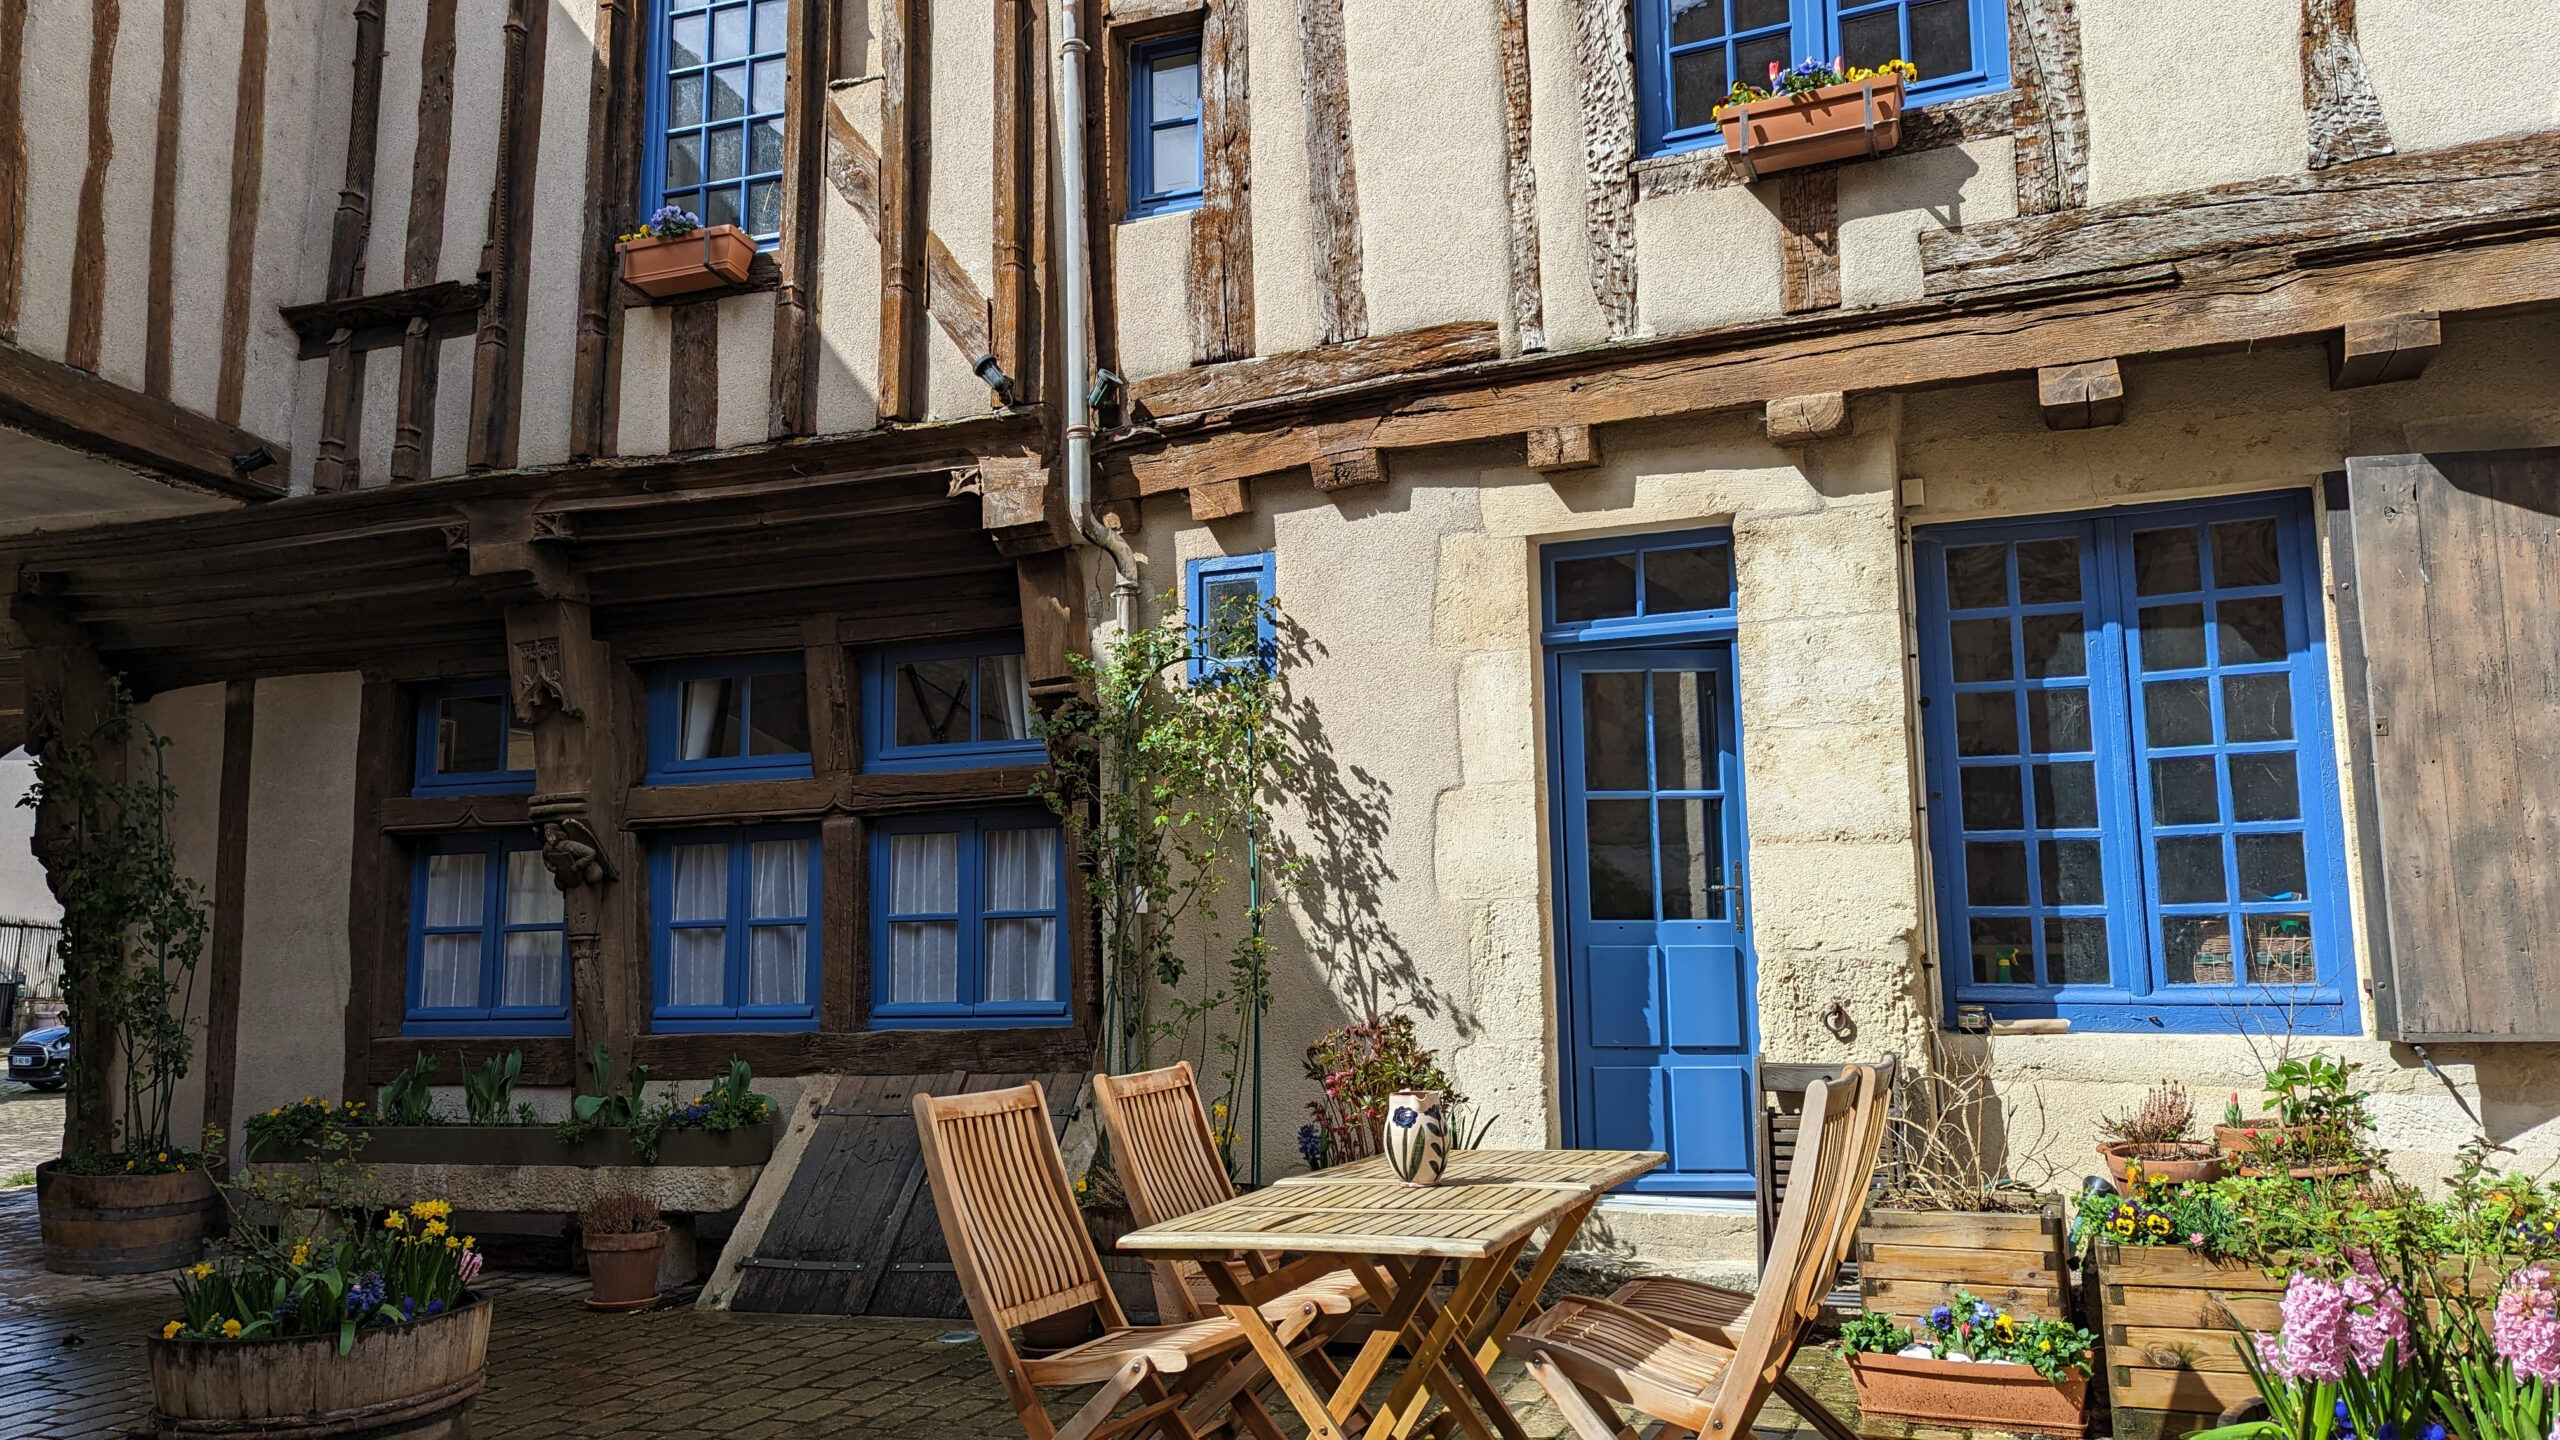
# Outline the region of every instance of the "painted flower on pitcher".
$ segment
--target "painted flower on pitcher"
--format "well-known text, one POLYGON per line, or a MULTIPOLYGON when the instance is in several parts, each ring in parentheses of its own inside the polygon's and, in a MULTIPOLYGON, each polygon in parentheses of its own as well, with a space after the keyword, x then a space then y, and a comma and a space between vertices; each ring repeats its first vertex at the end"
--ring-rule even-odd
POLYGON ((1398 1106, 1392 1113, 1391 1120, 1398 1128, 1409 1128, 1416 1124, 1418 1117, 1416 1111, 1411 1106, 1398 1106))

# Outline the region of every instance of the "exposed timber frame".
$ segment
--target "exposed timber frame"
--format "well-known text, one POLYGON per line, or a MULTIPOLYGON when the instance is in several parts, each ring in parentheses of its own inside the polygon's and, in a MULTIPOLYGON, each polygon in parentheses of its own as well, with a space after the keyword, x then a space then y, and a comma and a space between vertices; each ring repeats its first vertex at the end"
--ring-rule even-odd
POLYGON ((523 371, 521 348, 532 245, 532 214, 543 102, 548 0, 510 0, 505 36, 498 159, 490 205, 490 234, 481 269, 487 275, 488 293, 481 310, 475 346, 472 405, 466 464, 472 469, 507 468, 515 464, 523 371))
POLYGON ((1321 342, 1328 345, 1365 337, 1370 329, 1364 289, 1364 264, 1355 163, 1350 122, 1350 98, 1342 0, 1297 0, 1300 40, 1300 73, 1309 159, 1310 201, 1313 208, 1315 276, 1321 342))
POLYGON ((828 49, 834 26, 831 0, 789 0, 786 67, 790 92, 785 101, 781 242, 774 253, 778 268, 770 371, 767 434, 775 438, 811 433, 815 428, 818 335, 814 317, 821 213, 821 169, 827 146, 822 115, 827 102, 828 49))
POLYGON ((2074 0, 2008 0, 2013 85, 2017 213, 2024 215, 2075 209, 2087 202, 2087 128, 2082 76, 2080 31, 2074 0))
POLYGON ((77 199, 74 221, 75 249, 71 277, 65 359, 75 369, 96 373, 102 339, 106 261, 104 205, 108 171, 115 150, 110 106, 114 93, 114 58, 121 18, 120 0, 91 0, 91 39, 87 100, 87 159, 77 199))
POLYGON ((0 344, 0 422, 38 437, 96 454, 216 493, 247 499, 273 498, 284 493, 288 454, 286 448, 236 425, 121 386, 5 342, 0 344), (237 462, 250 459, 263 447, 278 463, 244 471, 237 462))
POLYGON ((27 210, 28 161, 23 116, 24 37, 31 0, 0 0, 0 344, 17 342, 23 277, 23 248, 27 210))
POLYGON ((994 0, 992 219, 995 243, 990 352, 1014 385, 1012 404, 1036 404, 1043 382, 1043 249, 1047 233, 1046 8, 1030 0, 994 0))
POLYGON ((263 152, 268 23, 266 0, 245 0, 235 105, 229 218, 216 419, 236 425, 244 405, 256 239, 264 179, 263 152))
POLYGON ((1193 364, 1211 364, 1250 356, 1254 349, 1253 258, 1250 203, 1250 132, 1247 87, 1247 20, 1244 0, 1209 0, 1203 24, 1199 60, 1203 190, 1200 206, 1191 214, 1187 288, 1193 364))
POLYGON ((166 400, 171 390, 174 301, 176 202, 182 109, 185 0, 161 0, 162 50, 159 97, 156 116, 153 181, 148 245, 144 393, 166 400))
POLYGON ((2301 73, 2308 128, 2307 167, 2314 170, 2395 153, 2387 124, 2365 68, 2356 32, 2356 0, 2302 0, 2301 73))
POLYGON ((926 232, 922 182, 928 133, 929 7, 925 0, 882 0, 879 42, 883 77, 882 150, 878 160, 878 231, 881 249, 879 417, 884 421, 921 419, 925 402, 922 315, 931 289, 925 277, 926 232))
POLYGON ((1505 176, 1510 228, 1508 254, 1510 317, 1516 350, 1531 352, 1545 349, 1537 188, 1533 158, 1532 83, 1527 21, 1527 0, 1501 0, 1498 16, 1505 122, 1505 176))
POLYGON ((238 1028, 244 955, 245 903, 249 853, 249 811, 255 726, 255 680, 233 680, 226 684, 216 830, 215 872, 207 950, 207 1002, 202 1063, 202 1127, 234 1131, 233 1101, 237 1092, 238 1028))
POLYGON ((1631 337, 1637 329, 1634 222, 1637 98, 1629 28, 1631 7, 1622 0, 1577 0, 1574 8, 1578 93, 1580 97, 1586 177, 1585 218, 1590 286, 1612 339, 1631 337))

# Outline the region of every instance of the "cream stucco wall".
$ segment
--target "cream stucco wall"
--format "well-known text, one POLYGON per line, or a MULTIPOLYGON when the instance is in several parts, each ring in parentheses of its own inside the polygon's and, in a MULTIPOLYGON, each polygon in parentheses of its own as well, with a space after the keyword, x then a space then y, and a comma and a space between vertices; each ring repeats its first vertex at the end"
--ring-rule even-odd
POLYGON ((1191 364, 1192 350, 1187 285, 1193 212, 1183 211, 1123 221, 1114 228, 1111 278, 1117 315, 1119 370, 1132 381, 1184 369, 1191 364))
POLYGON ((1344 41, 1349 74, 1350 134, 1358 181, 1365 295, 1372 334, 1383 335, 1451 321, 1501 319, 1508 312, 1508 218, 1502 85, 1496 7, 1467 0, 1410 0, 1394 6, 1344 5, 1344 41))
MULTIPOLYGON (((160 752, 160 765, 177 798, 167 823, 180 872, 196 883, 209 925, 218 852, 221 772, 223 760, 225 686, 212 684, 163 693, 137 707, 138 718, 169 742, 160 752)), ((193 1145, 203 1113, 204 1051, 210 983, 209 953, 200 956, 191 998, 189 1033, 196 1047, 187 1075, 179 1082, 172 1107, 171 1138, 182 1144, 193 1145)), ((128 752, 129 777, 147 778, 152 760, 148 747, 138 743, 128 752)))

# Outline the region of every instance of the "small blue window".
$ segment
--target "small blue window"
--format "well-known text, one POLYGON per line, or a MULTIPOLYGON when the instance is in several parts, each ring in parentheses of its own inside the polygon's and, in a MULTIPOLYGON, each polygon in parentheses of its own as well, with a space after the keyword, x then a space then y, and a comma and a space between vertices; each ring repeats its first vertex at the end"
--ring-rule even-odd
POLYGON ((2303 494, 2037 520, 1930 527, 1916 539, 1930 824, 1945 970, 1952 997, 1998 1018, 2067 1017, 2078 1029, 2190 1031, 2228 1029, 2231 1011, 2273 1003, 2304 1033, 2353 1033, 2356 1023, 2318 562, 2303 494))
POLYGON ((654 1003, 652 1029, 662 1032, 792 1031, 816 1029, 819 968, 820 841, 814 826, 756 828, 669 837, 651 853, 654 1003))
POLYGON ((440 836, 420 843, 414 855, 405 1031, 411 1034, 567 1034, 569 1029, 563 896, 542 861, 538 835, 528 831, 440 836))
POLYGON ((1719 528, 1629 539, 1576 542, 1542 547, 1542 559, 1547 571, 1547 609, 1544 638, 1549 644, 1694 635, 1702 626, 1730 625, 1734 615, 1735 575, 1731 531, 1719 528))
POLYGON ((873 1021, 875 1028, 1023 1027, 1067 1024, 1069 942, 1064 917, 1064 845, 1055 818, 1040 810, 1008 810, 906 817, 873 827, 873 1021))
POLYGON ((1635 0, 1640 146, 1647 155, 1722 143, 1713 113, 1737 81, 1767 89, 1772 64, 1784 67, 1808 57, 1872 69, 1896 57, 1912 62, 1921 77, 1906 92, 1907 104, 1925 104, 2010 88, 2006 10, 2001 0, 1635 0))
POLYGON ((420 794, 529 792, 535 784, 532 731, 514 718, 504 679, 450 682, 422 688, 417 694, 418 703, 413 790, 420 794))
POLYGON ((1130 214, 1140 216, 1194 208, 1201 202, 1203 153, 1200 84, 1200 36, 1192 34, 1133 46, 1130 52, 1130 214))
POLYGON ((1195 644, 1188 675, 1194 684, 1232 669, 1272 665, 1277 645, 1271 608, 1275 594, 1275 558, 1269 551, 1250 555, 1193 560, 1187 570, 1186 604, 1195 644))
POLYGON ((643 173, 643 217, 668 204, 694 214, 706 225, 737 224, 766 249, 779 242, 787 77, 787 24, 790 0, 752 0, 748 3, 709 4, 704 0, 651 0, 649 108, 643 173))
POLYGON ((790 654, 756 657, 731 657, 668 664, 650 673, 648 691, 649 783, 685 783, 764 778, 805 778, 811 774, 810 725, 803 656, 790 654))
POLYGON ((1010 636, 874 652, 861 657, 866 768, 875 771, 914 771, 1038 763, 1046 758, 1045 744, 1035 734, 1021 638, 1010 636))

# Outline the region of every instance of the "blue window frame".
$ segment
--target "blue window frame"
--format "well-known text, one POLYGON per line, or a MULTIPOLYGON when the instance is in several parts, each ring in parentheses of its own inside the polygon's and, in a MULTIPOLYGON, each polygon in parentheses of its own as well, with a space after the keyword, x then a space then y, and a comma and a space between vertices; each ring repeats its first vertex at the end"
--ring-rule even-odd
POLYGON ((1549 545, 1540 551, 1546 574, 1546 613, 1543 637, 1547 644, 1608 643, 1731 633, 1734 617, 1734 565, 1730 530, 1714 528, 1629 539, 1623 538, 1549 545))
POLYGON ((413 792, 422 794, 530 792, 535 782, 532 732, 515 720, 504 679, 474 679, 427 686, 418 690, 413 792))
POLYGON ((2002 90, 2010 86, 2006 9, 2001 0, 1634 0, 1640 148, 1647 155, 1722 143, 1712 112, 1738 80, 1767 88, 1769 66, 1811 57, 1871 68, 1896 57, 1912 61, 1921 77, 1906 90, 1907 103, 1922 104, 2002 90))
POLYGON ((1066 881, 1063 837, 1054 817, 1041 810, 1019 808, 903 817, 873 827, 872 1022, 875 1028, 1025 1027, 1067 1024, 1069 942, 1065 920, 1066 881))
POLYGON ((1233 670, 1271 666, 1277 650, 1271 607, 1275 594, 1275 556, 1269 552, 1192 560, 1187 567, 1186 606, 1195 646, 1188 667, 1189 679, 1194 685, 1233 670))
POLYGON ((541 860, 539 836, 530 831, 444 835, 419 842, 413 858, 405 1032, 420 1035, 543 1035, 569 1033, 564 897, 541 860))
POLYGON ((762 778, 805 778, 811 774, 810 719, 802 654, 718 658, 667 664, 651 671, 648 684, 649 783, 695 783, 762 778))
POLYGON ((736 224, 767 249, 778 243, 780 229, 789 0, 750 0, 716 4, 706 0, 650 0, 649 103, 643 176, 644 216, 668 204, 698 215, 704 225, 736 224))
POLYGON ((1130 214, 1135 217, 1195 208, 1201 203, 1203 152, 1200 85, 1201 36, 1193 33, 1130 47, 1129 156, 1130 214))
POLYGON ((650 854, 654 1002, 652 1028, 661 1032, 791 1031, 816 1029, 820 971, 821 840, 813 826, 777 826, 668 836, 650 854))
POLYGON ((867 653, 860 660, 864 697, 864 757, 866 769, 887 772, 937 770, 1045 761, 1045 744, 1035 735, 1020 636, 1004 636, 867 653))
POLYGON ((2307 496, 2291 492, 2230 501, 1926 528, 1916 538, 1930 816, 1942 959, 1952 1001, 1983 1005, 1994 1019, 2060 1015, 2081 1029, 2198 1031, 2228 1027, 2230 1011, 2265 1001, 2284 1005, 2298 1030, 2348 1034, 2357 1029, 2318 564, 2307 496))

